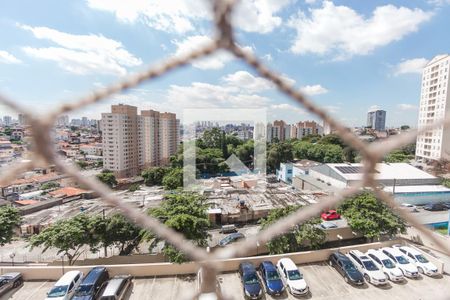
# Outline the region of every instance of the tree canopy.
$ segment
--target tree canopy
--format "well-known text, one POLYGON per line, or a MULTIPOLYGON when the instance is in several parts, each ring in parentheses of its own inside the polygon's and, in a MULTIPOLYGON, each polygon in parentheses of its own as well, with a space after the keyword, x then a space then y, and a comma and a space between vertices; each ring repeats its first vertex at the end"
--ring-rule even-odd
MULTIPOLYGON (((267 244, 270 254, 279 254, 298 251, 303 248, 318 249, 325 241, 326 235, 323 229, 317 225, 321 223, 320 218, 313 218, 301 224, 293 226, 292 230, 284 234, 282 234, 274 238, 269 242, 267 244)), ((287 207, 275 209, 269 212, 268 216, 259 222, 264 229, 276 222, 278 220, 285 217, 299 209, 299 206, 287 206, 287 207)))
POLYGON ((183 169, 179 168, 171 168, 164 177, 162 181, 163 187, 164 185, 164 189, 169 190, 174 190, 178 188, 183 186, 183 169))
POLYGON ((43 247, 42 252, 46 251, 50 248, 56 249, 58 254, 61 254, 67 257, 71 266, 85 250, 85 246, 95 253, 100 247, 105 248, 105 256, 106 254, 106 247, 113 246, 119 249, 121 255, 128 255, 139 245, 142 235, 145 232, 120 214, 115 214, 111 216, 88 215, 81 213, 74 217, 67 219, 61 220, 46 228, 38 234, 31 237, 30 244, 30 248, 43 247))
POLYGON ((346 218, 349 225, 352 229, 359 232, 369 239, 373 241, 374 238, 378 238, 384 234, 392 236, 399 233, 404 233, 406 230, 406 224, 401 218, 392 212, 390 208, 376 198, 374 194, 370 192, 364 192, 356 196, 345 200, 338 209, 338 212, 346 218))
POLYGON ((112 188, 113 187, 117 185, 118 183, 115 176, 113 172, 109 170, 104 170, 99 174, 98 173, 97 178, 102 182, 112 188))
POLYGON ((4 206, 0 208, 0 246, 10 243, 13 237, 14 233, 14 228, 20 225, 22 218, 19 213, 19 211, 11 206, 4 206))
MULTIPOLYGON (((183 192, 181 193, 165 195, 165 199, 160 207, 149 210, 149 214, 156 218, 157 218, 167 226, 181 233, 195 244, 202 247, 206 247, 209 236, 207 230, 210 224, 207 214, 207 210, 208 206, 204 197, 194 193, 183 192)), ((180 263, 187 261, 187 257, 171 245, 167 243, 164 247, 163 252, 171 262, 180 263)))
POLYGON ((141 175, 144 179, 144 184, 148 186, 157 185, 161 185, 164 177, 168 172, 171 168, 163 167, 153 167, 147 169, 143 171, 141 175))

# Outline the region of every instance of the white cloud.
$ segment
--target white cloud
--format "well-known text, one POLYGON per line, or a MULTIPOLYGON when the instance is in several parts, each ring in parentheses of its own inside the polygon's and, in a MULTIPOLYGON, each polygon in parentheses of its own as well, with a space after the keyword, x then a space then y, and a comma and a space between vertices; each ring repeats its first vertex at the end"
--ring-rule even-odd
POLYGON ((406 111, 414 111, 418 110, 418 109, 417 105, 409 104, 398 104, 397 107, 399 110, 406 111))
POLYGON ((227 85, 237 87, 242 90, 252 93, 253 92, 259 92, 274 88, 273 87, 273 84, 269 81, 265 79, 260 77, 256 77, 246 71, 237 71, 237 72, 227 75, 222 79, 227 85))
POLYGON ((321 84, 318 84, 314 85, 307 85, 300 88, 301 92, 305 93, 305 94, 310 96, 323 94, 328 93, 328 90, 320 85, 321 84))
POLYGON ((282 104, 274 104, 270 105, 270 109, 273 110, 275 110, 287 112, 294 112, 304 114, 307 112, 298 105, 293 105, 285 103, 280 103, 282 104))
MULTIPOLYGON (((219 50, 212 54, 207 57, 198 59, 193 62, 192 65, 197 68, 202 69, 220 69, 224 67, 227 63, 235 59, 232 54, 223 50, 219 50)), ((183 40, 177 40, 175 39, 171 41, 177 48, 175 54, 177 56, 181 56, 186 55, 193 51, 201 48, 209 43, 213 41, 210 37, 203 35, 196 35, 187 37, 183 40)), ((246 46, 241 48, 249 53, 253 53, 253 48, 249 46, 246 46)))
MULTIPOLYGON (((141 22, 155 29, 167 32, 183 34, 194 30, 198 22, 212 19, 210 1, 204 0, 172 0, 168 1, 152 0, 131 0, 127 1, 119 0, 85 0, 90 8, 109 12, 114 14, 118 20, 128 23, 141 22)), ((239 29, 250 32, 268 33, 282 24, 282 18, 277 14, 289 4, 293 0, 247 0, 245 1, 240 1, 234 11, 233 22, 239 29)))
POLYGON ((308 4, 313 4, 317 2, 317 0, 305 0, 305 3, 308 4))
POLYGON ((271 54, 269 53, 266 54, 262 56, 264 60, 265 59, 268 63, 269 62, 273 61, 273 58, 271 54))
POLYGON ((0 50, 0 63, 11 64, 19 64, 23 62, 17 58, 13 55, 9 53, 6 51, 0 50))
POLYGON ((382 108, 378 105, 373 105, 369 107, 368 111, 373 111, 381 109, 382 108))
POLYGON ((332 105, 326 105, 322 107, 328 112, 332 114, 334 114, 338 113, 341 109, 341 107, 340 106, 332 105))
POLYGON ((388 5, 377 7, 368 19, 349 7, 335 5, 330 1, 324 1, 322 7, 314 9, 309 9, 309 16, 301 11, 289 19, 288 25, 296 30, 297 34, 290 49, 294 53, 303 54, 311 53, 321 55, 330 55, 335 59, 346 59, 354 55, 366 55, 378 48, 398 40, 409 34, 418 30, 419 25, 431 18, 432 14, 417 8, 413 9, 388 5))
POLYGON ((428 62, 428 60, 424 58, 414 58, 416 59, 405 60, 397 64, 394 69, 394 74, 397 75, 413 73, 417 74, 421 74, 424 68, 428 62))
POLYGON ((23 29, 32 32, 35 37, 39 39, 49 40, 57 45, 57 47, 36 48, 32 47, 23 47, 24 52, 29 55, 36 58, 57 62, 60 67, 70 72, 81 75, 89 73, 115 74, 122 75, 126 74, 126 67, 133 67, 142 64, 142 61, 126 50, 121 42, 98 35, 91 34, 87 35, 78 35, 66 33, 46 27, 33 27, 19 24, 18 26, 23 29))
POLYGON ((267 33, 272 32, 275 28, 280 26, 283 21, 281 17, 276 15, 278 13, 286 7, 293 1, 289 0, 247 0, 245 1, 239 1, 233 16, 233 23, 242 30, 249 32, 267 33))
POLYGON ((450 4, 450 0, 428 0, 427 2, 432 5, 439 6, 443 6, 447 4, 450 4))

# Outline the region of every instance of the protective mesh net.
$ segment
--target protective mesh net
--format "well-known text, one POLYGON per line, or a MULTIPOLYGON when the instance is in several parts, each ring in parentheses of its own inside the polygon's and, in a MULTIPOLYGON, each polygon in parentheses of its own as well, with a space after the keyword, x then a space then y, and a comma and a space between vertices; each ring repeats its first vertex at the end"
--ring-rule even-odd
POLYGON ((12 100, 0 95, 0 102, 15 111, 25 115, 32 131, 33 147, 31 153, 31 158, 28 162, 12 165, 0 175, 0 185, 7 185, 20 174, 35 167, 53 164, 61 172, 71 176, 80 184, 96 192, 104 201, 120 210, 122 214, 143 228, 147 229, 176 247, 193 260, 202 270, 202 285, 200 290, 186 295, 186 299, 196 298, 201 293, 210 293, 216 290, 216 274, 221 265, 217 262, 224 259, 244 256, 260 244, 264 244, 280 234, 290 230, 293 224, 299 224, 320 214, 323 210, 336 206, 346 198, 356 194, 363 188, 369 188, 401 217, 420 232, 425 235, 450 256, 450 246, 439 239, 412 215, 398 207, 391 195, 381 190, 374 178, 376 164, 388 153, 414 141, 418 135, 439 127, 450 125, 450 118, 445 119, 406 133, 388 138, 381 142, 366 144, 344 126, 334 119, 322 108, 310 100, 298 90, 294 89, 283 77, 267 67, 255 56, 239 47, 234 38, 232 24, 229 18, 236 1, 228 0, 215 0, 212 5, 216 30, 216 37, 212 42, 183 56, 173 57, 143 72, 132 75, 117 83, 93 92, 72 103, 65 104, 43 117, 36 115, 12 100), (251 67, 260 76, 274 83, 279 90, 299 105, 328 123, 344 142, 360 153, 364 167, 363 179, 359 185, 343 189, 332 196, 324 198, 317 204, 306 206, 242 242, 225 247, 211 253, 194 245, 181 234, 162 224, 157 220, 126 204, 113 194, 110 189, 99 181, 82 176, 79 169, 62 161, 55 152, 51 135, 51 130, 58 117, 64 114, 101 101, 114 94, 122 92, 145 82, 151 81, 187 64, 196 59, 208 56, 222 49, 228 51, 251 67))

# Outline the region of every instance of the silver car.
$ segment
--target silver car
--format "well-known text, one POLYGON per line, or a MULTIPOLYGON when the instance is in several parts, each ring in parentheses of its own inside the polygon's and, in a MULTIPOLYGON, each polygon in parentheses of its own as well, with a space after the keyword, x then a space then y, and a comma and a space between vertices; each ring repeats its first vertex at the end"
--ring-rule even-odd
POLYGON ((21 273, 6 273, 8 274, 0 275, 0 296, 3 295, 9 291, 22 285, 23 281, 23 278, 21 273))

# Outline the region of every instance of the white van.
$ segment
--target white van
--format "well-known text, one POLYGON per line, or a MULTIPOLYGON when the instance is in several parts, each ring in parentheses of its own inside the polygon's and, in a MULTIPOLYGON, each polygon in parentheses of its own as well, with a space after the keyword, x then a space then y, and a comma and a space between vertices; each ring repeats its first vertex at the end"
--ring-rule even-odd
POLYGON ((79 271, 69 271, 62 276, 55 284, 53 288, 48 292, 46 300, 68 300, 72 298, 74 294, 76 289, 81 283, 83 277, 83 273, 79 271))

